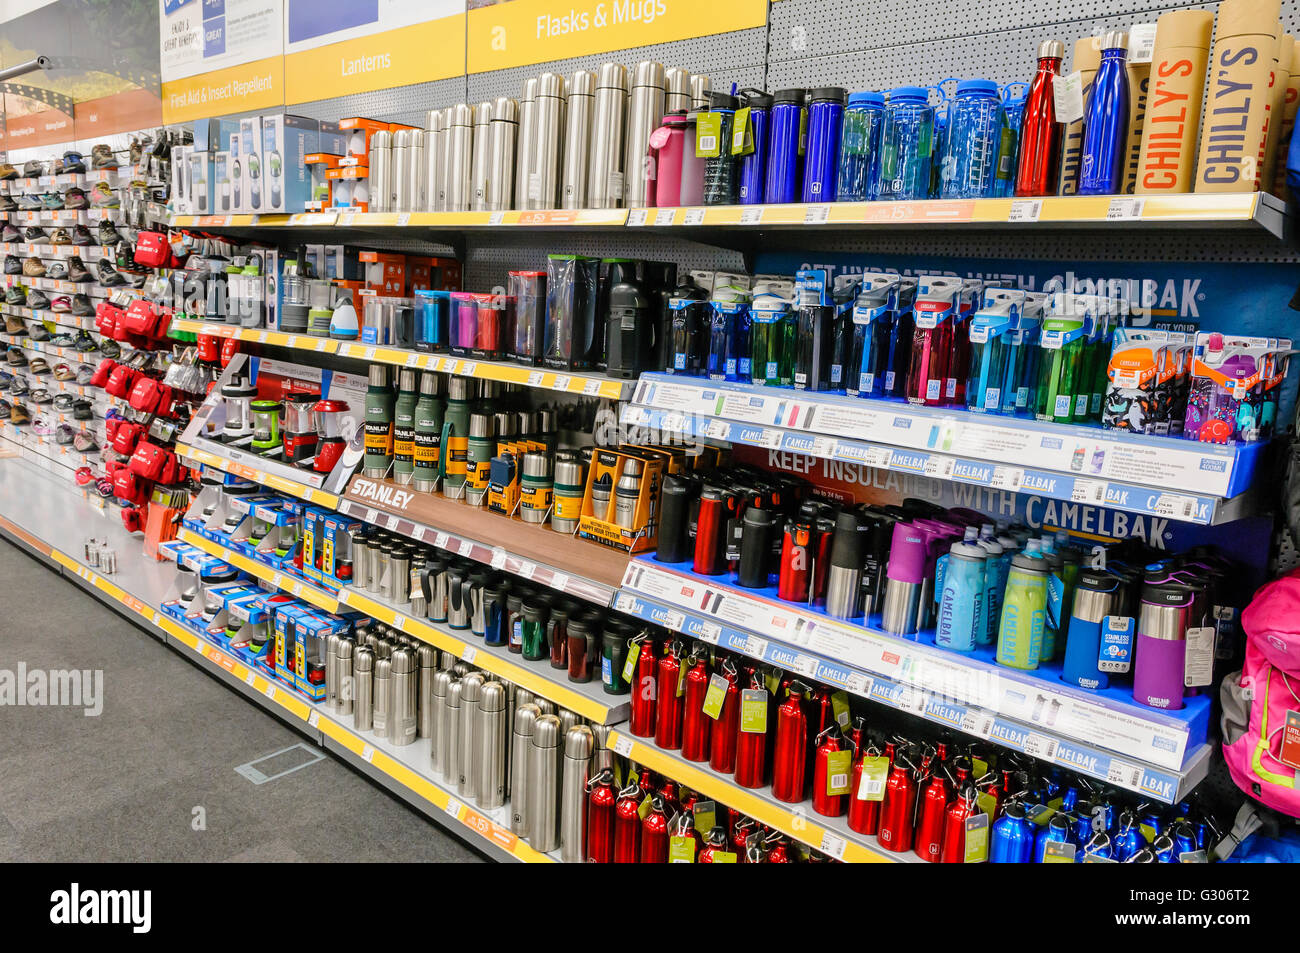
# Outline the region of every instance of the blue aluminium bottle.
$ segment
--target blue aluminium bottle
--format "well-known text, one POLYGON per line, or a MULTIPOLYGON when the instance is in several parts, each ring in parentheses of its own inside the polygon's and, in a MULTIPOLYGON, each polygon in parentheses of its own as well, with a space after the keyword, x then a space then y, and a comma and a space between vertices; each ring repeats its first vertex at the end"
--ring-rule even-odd
POLYGON ((752 135, 754 151, 741 157, 738 171, 739 184, 738 193, 739 203, 745 205, 762 204, 764 200, 766 163, 768 148, 769 121, 773 98, 770 94, 759 90, 747 89, 741 91, 742 107, 748 109, 748 120, 752 135))
POLYGON ((955 97, 949 104, 940 171, 939 197, 951 199, 988 197, 994 194, 998 153, 1001 141, 1002 111, 997 83, 982 79, 960 81, 955 97))
POLYGON ((1084 136, 1081 150, 1078 195, 1105 195, 1119 193, 1123 181, 1126 137, 1131 95, 1126 66, 1128 37, 1126 31, 1115 30, 1105 33, 1102 42, 1102 56, 1084 116, 1084 136))
POLYGON ((804 89, 788 89, 775 91, 770 114, 770 127, 765 175, 764 203, 771 204, 796 202, 802 176, 805 126, 805 105, 806 93, 804 89))
POLYGON ((847 106, 844 112, 840 140, 840 157, 836 192, 838 201, 870 201, 878 197, 880 141, 885 107, 884 95, 877 92, 856 92, 849 95, 847 106))
POLYGON ((1033 863, 1043 863, 1047 844, 1051 842, 1062 843, 1069 843, 1070 824, 1063 814, 1058 813, 1053 815, 1046 826, 1039 828, 1036 834, 1033 858, 1033 863))
POLYGON ((1018 162, 1020 136, 1027 99, 1028 83, 1014 82, 1005 85, 1002 90, 1002 121, 993 195, 997 197, 1013 197, 1018 162))
POLYGON ((989 863, 1029 863, 1035 842, 1035 835, 1031 825, 1026 818, 1024 807, 1017 803, 1011 803, 1006 807, 1002 816, 993 824, 990 844, 989 863))
POLYGON ((945 648, 963 652, 973 651, 977 643, 983 642, 987 624, 985 614, 988 593, 986 579, 986 551, 975 542, 963 542, 952 543, 948 554, 940 560, 940 576, 936 580, 938 595, 938 607, 935 643, 945 648))
POLYGON ((801 201, 807 203, 836 201, 841 132, 848 91, 839 87, 822 87, 811 90, 807 124, 807 139, 801 201))
POLYGON ((921 87, 897 87, 891 91, 882 126, 879 198, 904 201, 929 198, 931 170, 935 120, 934 110, 929 103, 927 90, 921 87))

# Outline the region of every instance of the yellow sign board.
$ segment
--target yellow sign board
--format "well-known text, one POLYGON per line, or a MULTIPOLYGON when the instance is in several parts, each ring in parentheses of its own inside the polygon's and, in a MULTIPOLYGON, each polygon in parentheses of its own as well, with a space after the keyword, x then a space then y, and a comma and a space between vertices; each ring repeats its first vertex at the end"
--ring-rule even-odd
POLYGON ((253 62, 162 83, 162 122, 169 124, 234 113, 272 109, 284 104, 284 59, 278 55, 253 62))

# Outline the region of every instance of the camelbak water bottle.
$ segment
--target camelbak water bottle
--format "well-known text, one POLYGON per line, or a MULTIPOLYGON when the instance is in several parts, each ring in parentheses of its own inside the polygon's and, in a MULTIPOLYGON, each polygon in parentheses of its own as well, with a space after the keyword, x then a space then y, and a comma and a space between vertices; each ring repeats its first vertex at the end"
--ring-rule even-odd
POLYGON ((1047 595, 1049 568, 1046 562, 1025 552, 1013 556, 1004 594, 995 661, 1005 666, 1025 670, 1036 669, 1039 663, 1046 621, 1047 595))
POLYGON ((962 284, 962 279, 946 276, 922 276, 914 306, 915 322, 910 365, 905 394, 910 403, 931 406, 941 406, 948 402, 945 393, 953 347, 954 326, 962 284))
POLYGON ((896 320, 900 282, 899 276, 880 273, 866 273, 861 276, 862 285, 852 310, 853 342, 846 383, 848 393, 853 396, 876 397, 883 395, 886 367, 890 349, 891 333, 896 320))
POLYGON ((987 596, 985 568, 986 554, 983 548, 974 543, 961 542, 952 544, 946 557, 943 561, 942 586, 938 594, 938 622, 935 634, 935 644, 958 651, 970 652, 982 638, 986 628, 985 615, 987 596))
POLYGON ((971 353, 966 389, 966 406, 972 412, 1001 414, 1003 395, 1002 391, 1010 350, 1005 336, 1018 320, 1026 292, 1015 289, 994 288, 986 290, 981 306, 972 319, 969 326, 971 353))
POLYGON ((1069 618, 1062 678, 1066 683, 1093 690, 1106 688, 1109 683, 1108 675, 1098 667, 1102 631, 1106 616, 1116 614, 1116 603, 1120 590, 1118 578, 1104 571, 1081 570, 1075 590, 1072 610, 1069 618))

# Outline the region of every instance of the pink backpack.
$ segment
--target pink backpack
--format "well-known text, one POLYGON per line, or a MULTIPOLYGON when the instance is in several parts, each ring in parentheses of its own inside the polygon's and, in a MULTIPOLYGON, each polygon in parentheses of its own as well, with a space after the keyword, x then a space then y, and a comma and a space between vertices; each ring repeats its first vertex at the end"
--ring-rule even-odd
POLYGON ((1223 751, 1232 780, 1246 793, 1267 806, 1292 816, 1300 816, 1300 789, 1297 785, 1297 770, 1278 760, 1289 710, 1300 712, 1300 569, 1262 587, 1242 613, 1242 625, 1247 637, 1243 670, 1225 677, 1221 686, 1223 751))

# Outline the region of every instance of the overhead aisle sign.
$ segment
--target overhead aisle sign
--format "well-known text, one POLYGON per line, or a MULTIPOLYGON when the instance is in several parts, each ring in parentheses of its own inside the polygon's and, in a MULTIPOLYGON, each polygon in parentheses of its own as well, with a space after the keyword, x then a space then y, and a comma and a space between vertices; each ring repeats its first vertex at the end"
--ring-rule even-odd
POLYGON ((267 109, 284 104, 284 4, 279 0, 160 0, 160 63, 163 122, 172 123, 239 112, 267 109))

